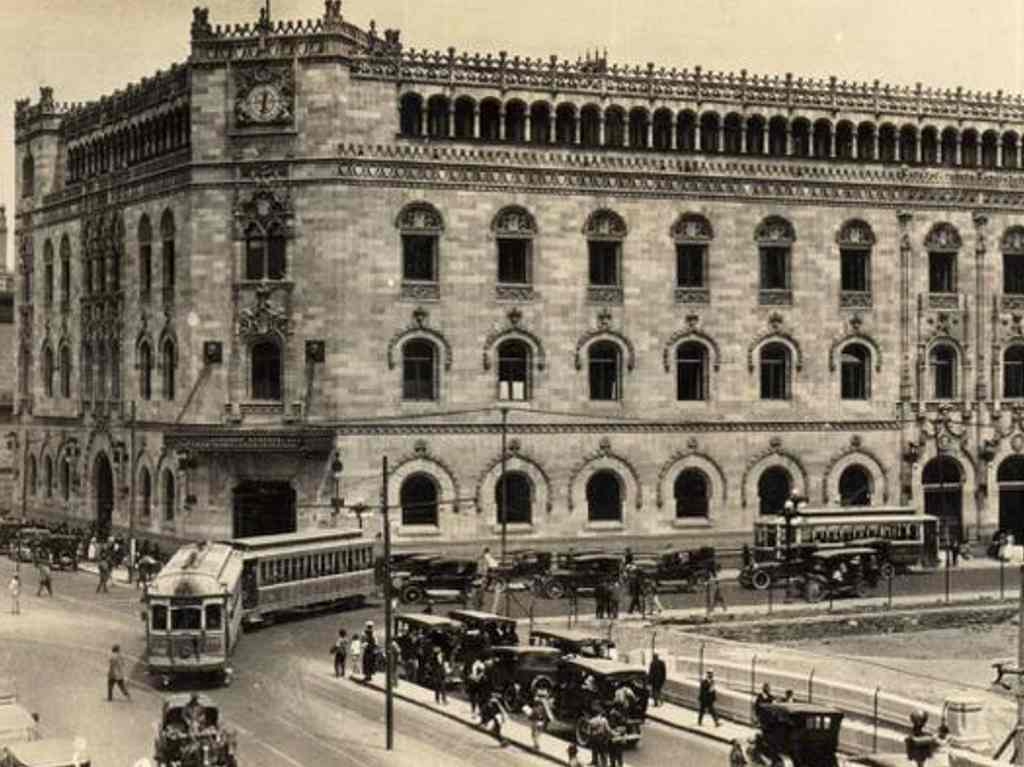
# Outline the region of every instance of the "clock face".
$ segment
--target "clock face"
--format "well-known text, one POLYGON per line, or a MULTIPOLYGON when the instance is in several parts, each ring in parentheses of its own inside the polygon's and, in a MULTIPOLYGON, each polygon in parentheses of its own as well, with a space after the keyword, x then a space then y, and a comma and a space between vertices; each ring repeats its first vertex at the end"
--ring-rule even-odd
POLYGON ((280 118, 286 109, 281 95, 275 86, 268 84, 262 84, 252 87, 245 99, 245 110, 249 118, 256 122, 269 122, 280 118))

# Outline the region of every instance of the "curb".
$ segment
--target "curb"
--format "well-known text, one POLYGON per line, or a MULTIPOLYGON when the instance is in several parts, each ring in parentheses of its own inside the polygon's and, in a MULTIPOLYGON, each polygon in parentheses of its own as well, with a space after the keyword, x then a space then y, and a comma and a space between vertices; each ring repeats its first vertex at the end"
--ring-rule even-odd
MULTIPOLYGON (((486 733, 478 724, 455 713, 403 694, 394 688, 392 694, 397 698, 442 716, 448 719, 470 727, 475 730, 486 733)), ((554 764, 561 765, 565 764, 563 759, 533 748, 532 745, 503 733, 505 740, 511 745, 534 756, 540 757, 554 764)), ((364 682, 357 679, 352 679, 355 683, 382 693, 386 693, 385 687, 373 682, 364 682)))
MULTIPOLYGON (((674 729, 686 732, 692 735, 702 737, 709 740, 713 740, 731 746, 732 738, 722 735, 717 734, 714 730, 709 730, 693 725, 688 725, 672 721, 656 715, 651 715, 649 706, 646 719, 674 729)), ((672 703, 669 704, 691 712, 692 709, 672 703)))

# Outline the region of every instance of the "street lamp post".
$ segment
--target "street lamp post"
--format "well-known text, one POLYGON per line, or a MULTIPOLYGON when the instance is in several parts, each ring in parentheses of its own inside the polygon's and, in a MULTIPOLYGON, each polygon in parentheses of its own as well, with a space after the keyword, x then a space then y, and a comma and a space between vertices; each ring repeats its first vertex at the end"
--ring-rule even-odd
POLYGON ((394 668, 395 660, 392 656, 392 603, 390 527, 388 501, 388 457, 383 455, 382 466, 382 478, 381 501, 383 531, 384 563, 385 638, 386 700, 385 716, 386 736, 386 750, 391 751, 393 747, 394 732, 393 709, 394 668))
POLYGON ((344 505, 344 499, 341 495, 341 479, 344 466, 339 456, 336 453, 330 467, 333 476, 334 482, 333 494, 331 500, 334 515, 337 516, 340 512, 344 505))
POLYGON ((790 498, 783 504, 783 514, 785 522, 785 546, 786 598, 789 599, 791 595, 792 547, 793 536, 792 523, 793 519, 799 512, 800 504, 806 502, 806 498, 795 489, 791 491, 790 498))
POLYGON ((502 419, 501 436, 501 466, 499 482, 501 483, 500 493, 501 503, 500 513, 501 535, 501 565, 504 569, 506 562, 507 531, 508 491, 506 477, 507 427, 508 408, 501 408, 502 419))

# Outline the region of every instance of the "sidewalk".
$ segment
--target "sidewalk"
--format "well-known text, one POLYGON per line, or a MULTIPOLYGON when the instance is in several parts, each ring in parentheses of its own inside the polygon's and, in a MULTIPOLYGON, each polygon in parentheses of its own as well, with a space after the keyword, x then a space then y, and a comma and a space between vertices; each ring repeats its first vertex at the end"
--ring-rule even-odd
POLYGON ((649 705, 646 714, 648 720, 698 736, 729 744, 734 740, 739 740, 744 743, 753 737, 756 731, 752 729, 720 717, 720 726, 716 727, 710 716, 705 716, 703 726, 697 724, 697 711, 671 703, 664 703, 657 707, 649 705))
MULTIPOLYGON (((135 584, 129 584, 128 569, 123 567, 114 568, 111 573, 111 577, 109 582, 111 585, 126 586, 135 584)), ((98 567, 96 562, 82 560, 77 564, 80 571, 90 573, 98 577, 98 567)))

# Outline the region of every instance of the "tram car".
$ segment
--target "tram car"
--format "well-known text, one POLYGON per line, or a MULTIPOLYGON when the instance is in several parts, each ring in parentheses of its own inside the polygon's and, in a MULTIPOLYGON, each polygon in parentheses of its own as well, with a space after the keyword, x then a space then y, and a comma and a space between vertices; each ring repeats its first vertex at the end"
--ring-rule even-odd
POLYGON ((240 634, 242 616, 242 584, 243 558, 242 553, 225 543, 196 543, 181 547, 152 580, 143 597, 146 638, 145 662, 148 673, 159 679, 163 686, 170 686, 177 676, 215 675, 228 685, 232 677, 231 656, 240 634))

